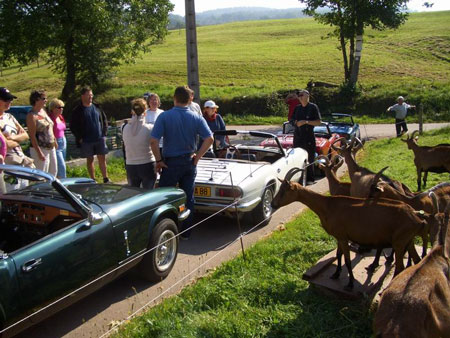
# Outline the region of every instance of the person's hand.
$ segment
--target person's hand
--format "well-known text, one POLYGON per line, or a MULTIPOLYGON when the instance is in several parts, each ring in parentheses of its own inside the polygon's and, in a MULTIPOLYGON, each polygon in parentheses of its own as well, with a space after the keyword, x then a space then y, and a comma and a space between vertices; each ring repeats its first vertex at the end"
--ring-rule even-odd
POLYGON ((39 150, 37 151, 38 155, 38 156, 41 161, 45 161, 45 157, 41 150, 39 150))
POLYGON ((198 155, 194 153, 192 156, 192 161, 194 166, 197 166, 198 160, 199 162, 200 157, 196 156, 198 155))
POLYGON ((156 174, 161 173, 162 169, 164 168, 168 168, 168 167, 164 162, 164 161, 160 160, 162 161, 156 162, 155 168, 155 172, 156 174))

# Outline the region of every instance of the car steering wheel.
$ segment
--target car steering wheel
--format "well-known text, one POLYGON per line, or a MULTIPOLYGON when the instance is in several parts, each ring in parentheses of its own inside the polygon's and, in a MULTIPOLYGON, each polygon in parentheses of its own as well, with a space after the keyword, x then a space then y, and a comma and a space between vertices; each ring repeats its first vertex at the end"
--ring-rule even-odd
POLYGON ((235 159, 240 158, 240 152, 235 145, 227 144, 227 145, 218 151, 217 157, 220 158, 231 159, 235 159))

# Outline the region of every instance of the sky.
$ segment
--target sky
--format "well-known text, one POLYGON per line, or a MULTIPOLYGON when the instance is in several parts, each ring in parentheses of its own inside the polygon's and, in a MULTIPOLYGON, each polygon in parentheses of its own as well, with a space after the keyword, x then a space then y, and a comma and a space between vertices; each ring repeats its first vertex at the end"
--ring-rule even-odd
MULTIPOLYGON (((222 8, 241 7, 257 7, 276 8, 280 9, 287 8, 301 8, 302 4, 297 0, 195 0, 195 6, 196 12, 200 12, 222 8)), ((450 10, 450 0, 410 0, 408 3, 408 8, 413 11, 433 11, 450 10), (434 4, 431 9, 427 9, 421 5, 426 1, 434 4)), ((173 13, 184 16, 185 12, 185 0, 170 0, 175 6, 173 13)))

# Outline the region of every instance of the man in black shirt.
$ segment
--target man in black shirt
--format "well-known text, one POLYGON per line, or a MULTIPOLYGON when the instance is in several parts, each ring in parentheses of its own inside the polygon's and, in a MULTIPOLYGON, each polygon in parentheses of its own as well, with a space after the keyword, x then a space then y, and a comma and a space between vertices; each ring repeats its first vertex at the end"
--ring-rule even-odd
POLYGON ((310 164, 307 171, 307 178, 308 184, 314 184, 314 165, 311 164, 314 162, 316 148, 314 132, 314 126, 317 126, 321 124, 321 118, 318 106, 315 104, 309 102, 310 95, 307 90, 301 90, 298 94, 300 104, 295 108, 291 122, 295 127, 293 146, 305 149, 308 153, 308 161, 310 164))

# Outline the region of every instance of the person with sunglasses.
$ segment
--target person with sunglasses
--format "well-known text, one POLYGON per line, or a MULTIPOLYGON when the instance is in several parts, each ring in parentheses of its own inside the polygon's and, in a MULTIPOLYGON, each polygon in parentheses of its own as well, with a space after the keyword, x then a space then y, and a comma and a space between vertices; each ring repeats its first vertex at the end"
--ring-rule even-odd
MULTIPOLYGON (((30 167, 34 167, 33 160, 27 157, 23 152, 20 144, 28 140, 29 136, 12 114, 5 112, 10 109, 12 101, 18 97, 12 95, 8 89, 4 87, 0 87, 0 127, 1 133, 6 144, 6 150, 4 158, 4 162, 7 164, 21 165, 30 167)), ((27 180, 19 179, 16 181, 7 183, 5 189, 8 191, 19 188, 24 187, 28 184, 27 180)), ((4 185, 3 177, 3 173, 1 173, 0 185, 4 185)))
POLYGON ((53 122, 53 133, 56 139, 57 147, 56 151, 57 165, 57 178, 66 178, 66 165, 65 161, 66 157, 67 144, 65 136, 66 124, 63 114, 64 104, 62 100, 56 98, 52 99, 49 105, 49 113, 50 117, 53 122))
POLYGON ((42 90, 34 90, 31 92, 29 100, 32 107, 26 118, 26 123, 31 142, 30 147, 30 154, 34 161, 36 168, 49 173, 56 177, 57 173, 56 144, 56 140, 53 133, 53 122, 48 115, 44 108, 47 103, 47 96, 46 91, 41 89, 42 90))
POLYGON ((300 90, 297 95, 301 103, 295 107, 291 123, 295 127, 294 134, 293 146, 305 149, 308 153, 308 160, 309 164, 307 170, 307 184, 314 184, 315 180, 314 167, 313 163, 315 159, 316 145, 314 131, 314 127, 321 125, 321 117, 319 109, 317 105, 309 101, 310 95, 307 90, 300 90))

